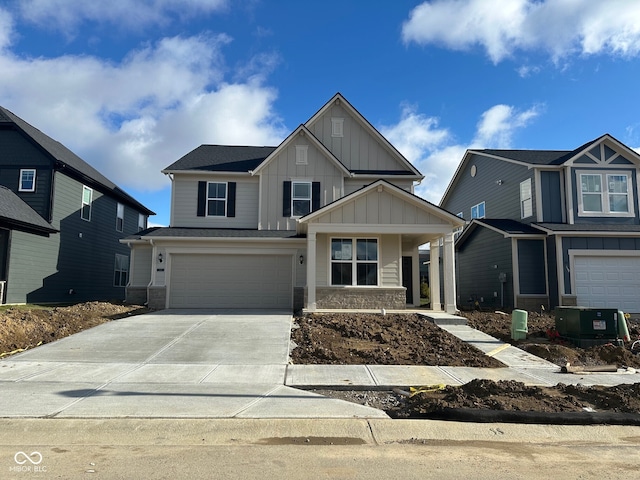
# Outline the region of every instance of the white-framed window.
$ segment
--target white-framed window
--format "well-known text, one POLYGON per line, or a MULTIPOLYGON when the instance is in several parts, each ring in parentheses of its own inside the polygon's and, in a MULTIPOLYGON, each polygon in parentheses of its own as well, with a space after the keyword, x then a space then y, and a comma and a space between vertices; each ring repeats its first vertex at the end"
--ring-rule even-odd
POLYGON ((520 183, 520 196, 521 218, 524 219, 533 216, 532 190, 532 183, 530 178, 520 183))
POLYGON ((299 217, 307 214, 311 212, 312 196, 312 183, 304 181, 292 181, 291 187, 292 189, 291 195, 292 203, 291 207, 292 217, 299 217))
POLYGON ((331 285, 340 286, 378 286, 378 240, 374 238, 331 238, 331 257, 330 261, 331 265, 331 285))
POLYGON ((139 213, 138 218, 138 231, 141 231, 147 228, 147 216, 141 213, 139 213))
POLYGON ((343 137, 344 118, 336 117, 332 117, 331 119, 332 131, 331 137, 343 137))
POLYGON ((91 221, 92 198, 93 194, 93 190, 87 186, 83 186, 82 197, 81 218, 86 221, 91 221))
POLYGON ((36 182, 35 184, 36 176, 36 169, 20 169, 20 180, 19 191, 24 192, 34 192, 36 188, 36 182))
POLYGON ((124 223, 124 205, 120 203, 117 203, 117 210, 116 225, 116 229, 119 233, 123 231, 124 223))
POLYGON ((308 165, 308 146, 306 145, 297 145, 295 146, 296 150, 296 165, 308 165))
POLYGON ((208 182, 207 187, 207 216, 226 216, 227 196, 227 182, 208 182))
POLYGON ((580 216, 603 216, 601 215, 624 217, 634 215, 631 173, 623 171, 617 172, 613 171, 605 172, 577 171, 578 195, 578 212, 580 216))
POLYGON ((129 263, 129 257, 125 255, 115 254, 114 281, 114 286, 119 287, 125 287, 128 281, 129 263))
POLYGON ((471 207, 471 218, 477 218, 482 219, 480 218, 485 218, 485 203, 484 201, 482 202, 477 204, 471 207))
MULTIPOLYGON (((464 229, 464 226, 459 226, 461 227, 456 227, 453 231, 454 235, 454 239, 457 239, 461 234, 464 229)), ((460 218, 464 218, 463 216, 463 212, 460 212, 455 215, 460 218)))

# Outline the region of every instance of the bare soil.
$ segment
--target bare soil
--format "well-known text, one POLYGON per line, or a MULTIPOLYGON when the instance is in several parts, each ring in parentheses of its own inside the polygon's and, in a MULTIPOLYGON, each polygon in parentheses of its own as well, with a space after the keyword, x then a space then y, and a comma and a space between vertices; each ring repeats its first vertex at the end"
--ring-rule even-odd
MULTIPOLYGON (((503 365, 415 314, 397 315, 365 314, 316 314, 298 317, 291 337, 297 345, 291 353, 293 363, 310 364, 359 364, 468 366, 499 367, 503 365)), ((514 411, 557 412, 607 411, 611 412, 640 413, 640 384, 622 385, 615 387, 590 387, 559 384, 554 387, 535 387, 512 381, 475 380, 462 386, 448 386, 410 392, 393 391, 313 390, 317 393, 381 409, 394 418, 419 418, 431 412, 463 408, 514 411)), ((614 364, 618 367, 640 368, 640 342, 632 352, 633 341, 640 339, 640 322, 636 319, 629 319, 631 341, 622 346, 609 344, 582 349, 565 342, 549 339, 546 332, 556 324, 552 315, 532 312, 528 314, 528 339, 515 341, 511 339, 511 316, 499 313, 471 311, 462 313, 468 320, 468 325, 561 366, 566 364, 588 366, 614 364)))

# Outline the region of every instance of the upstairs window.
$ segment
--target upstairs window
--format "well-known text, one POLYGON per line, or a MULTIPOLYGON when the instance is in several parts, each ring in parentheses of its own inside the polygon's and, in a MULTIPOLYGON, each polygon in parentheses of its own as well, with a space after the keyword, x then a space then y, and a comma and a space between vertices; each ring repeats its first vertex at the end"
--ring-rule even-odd
POLYGON ((114 281, 114 286, 119 287, 126 287, 128 281, 129 261, 129 257, 125 255, 115 254, 114 281))
POLYGON ((524 219, 533 216, 532 192, 531 179, 528 179, 520 183, 520 196, 521 218, 524 219))
POLYGON ((117 207, 116 229, 119 233, 123 231, 124 221, 124 205, 118 202, 117 207))
POLYGON ((91 215, 92 201, 93 191, 90 187, 83 186, 82 201, 81 214, 81 218, 86 221, 91 221, 91 215))
POLYGON ((145 215, 140 213, 138 217, 138 231, 141 231, 147 228, 147 216, 145 215))
POLYGON ((378 243, 377 239, 367 239, 335 238, 331 240, 331 285, 342 286, 374 286, 378 285, 378 243))
POLYGON ((20 180, 19 191, 24 192, 35 192, 35 187, 36 169, 20 169, 20 180))
POLYGON ((471 207, 471 217, 472 219, 477 218, 482 219, 480 218, 485 218, 485 203, 484 201, 471 207))
POLYGON ((227 192, 227 184, 225 183, 209 182, 207 186, 207 216, 226 216, 227 192))
POLYGON ((292 184, 292 216, 296 217, 305 215, 311 212, 312 188, 311 182, 294 182, 292 184))
POLYGON ((600 216, 604 215, 621 217, 633 215, 633 195, 630 187, 631 179, 629 172, 617 172, 587 173, 583 172, 577 173, 579 193, 578 210, 580 216, 600 216))

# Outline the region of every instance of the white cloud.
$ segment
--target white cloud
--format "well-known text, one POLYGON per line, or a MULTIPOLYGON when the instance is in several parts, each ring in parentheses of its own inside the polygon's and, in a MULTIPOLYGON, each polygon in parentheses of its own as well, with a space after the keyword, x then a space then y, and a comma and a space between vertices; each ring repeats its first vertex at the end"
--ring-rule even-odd
POLYGON ((10 13, 0 8, 0 52, 11 44, 11 38, 14 33, 14 25, 13 18, 10 13))
POLYGON ((199 14, 203 14, 221 10, 225 8, 228 0, 115 0, 109 1, 89 0, 20 0, 19 5, 20 14, 26 20, 43 27, 58 29, 66 33, 75 29, 81 23, 87 21, 112 24, 118 27, 141 29, 153 25, 162 25, 170 22, 173 15, 183 19, 191 18, 199 14))
MULTIPOLYGON (((211 143, 271 145, 280 143, 286 132, 272 110, 277 94, 274 89, 266 87, 257 67, 252 69, 250 77, 234 77, 233 84, 225 80, 226 67, 221 49, 231 41, 226 35, 199 35, 201 36, 164 38, 131 52, 119 63, 95 57, 67 55, 53 58, 24 58, 16 56, 8 49, 0 50, 0 104, 69 148, 123 188, 150 191, 167 187, 168 181, 159 171, 202 143, 211 143)), ((0 10, 0 22, 10 25, 5 14, 0 10)))
POLYGON ((640 2, 625 0, 592 1, 588 0, 468 0, 435 0, 418 5, 412 10, 408 20, 403 24, 402 35, 405 43, 415 42, 422 45, 437 44, 456 50, 465 50, 475 46, 483 47, 493 62, 497 63, 521 50, 533 51, 540 50, 549 54, 555 62, 571 54, 595 55, 601 54, 631 57, 640 54, 640 2))
POLYGON ((541 113, 541 107, 535 106, 526 110, 519 110, 513 106, 503 105, 495 105, 481 114, 473 139, 468 143, 461 143, 445 128, 439 127, 439 119, 420 114, 412 107, 404 107, 400 121, 396 125, 380 127, 380 132, 410 161, 426 176, 416 190, 416 194, 433 203, 438 204, 466 150, 470 148, 511 148, 514 134, 519 130, 525 127, 541 113))

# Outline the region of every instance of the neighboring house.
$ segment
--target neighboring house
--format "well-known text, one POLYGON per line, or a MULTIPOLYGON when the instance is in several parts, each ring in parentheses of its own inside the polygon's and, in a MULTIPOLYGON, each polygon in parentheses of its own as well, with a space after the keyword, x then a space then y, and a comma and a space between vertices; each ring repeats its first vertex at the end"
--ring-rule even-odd
POLYGON ((518 150, 470 150, 466 152, 441 202, 441 207, 471 220, 456 242, 456 263, 458 282, 458 301, 460 306, 519 308, 534 310, 565 305, 620 309, 627 312, 640 313, 640 246, 639 183, 640 155, 611 136, 606 134, 572 151, 518 150))
MULTIPOLYGON (((391 309, 420 304, 418 246, 431 242, 437 252, 443 236, 445 309, 455 311, 453 230, 464 224, 463 220, 413 194, 414 185, 424 177, 339 93, 307 121, 294 130, 279 146, 267 147, 201 145, 162 171, 172 179, 171 226, 142 232, 123 241, 132 248, 132 264, 128 300, 147 303, 155 308, 276 308, 301 310, 360 308, 391 309)), ((440 286, 440 276, 434 275, 429 284, 440 286)), ((443 309, 439 298, 432 308, 443 309)))
POLYGON ((119 188, 68 149, 4 108, 0 107, 0 291, 0 303, 61 303, 94 300, 124 299, 129 267, 129 249, 118 240, 147 227, 147 216, 153 213, 119 188))

